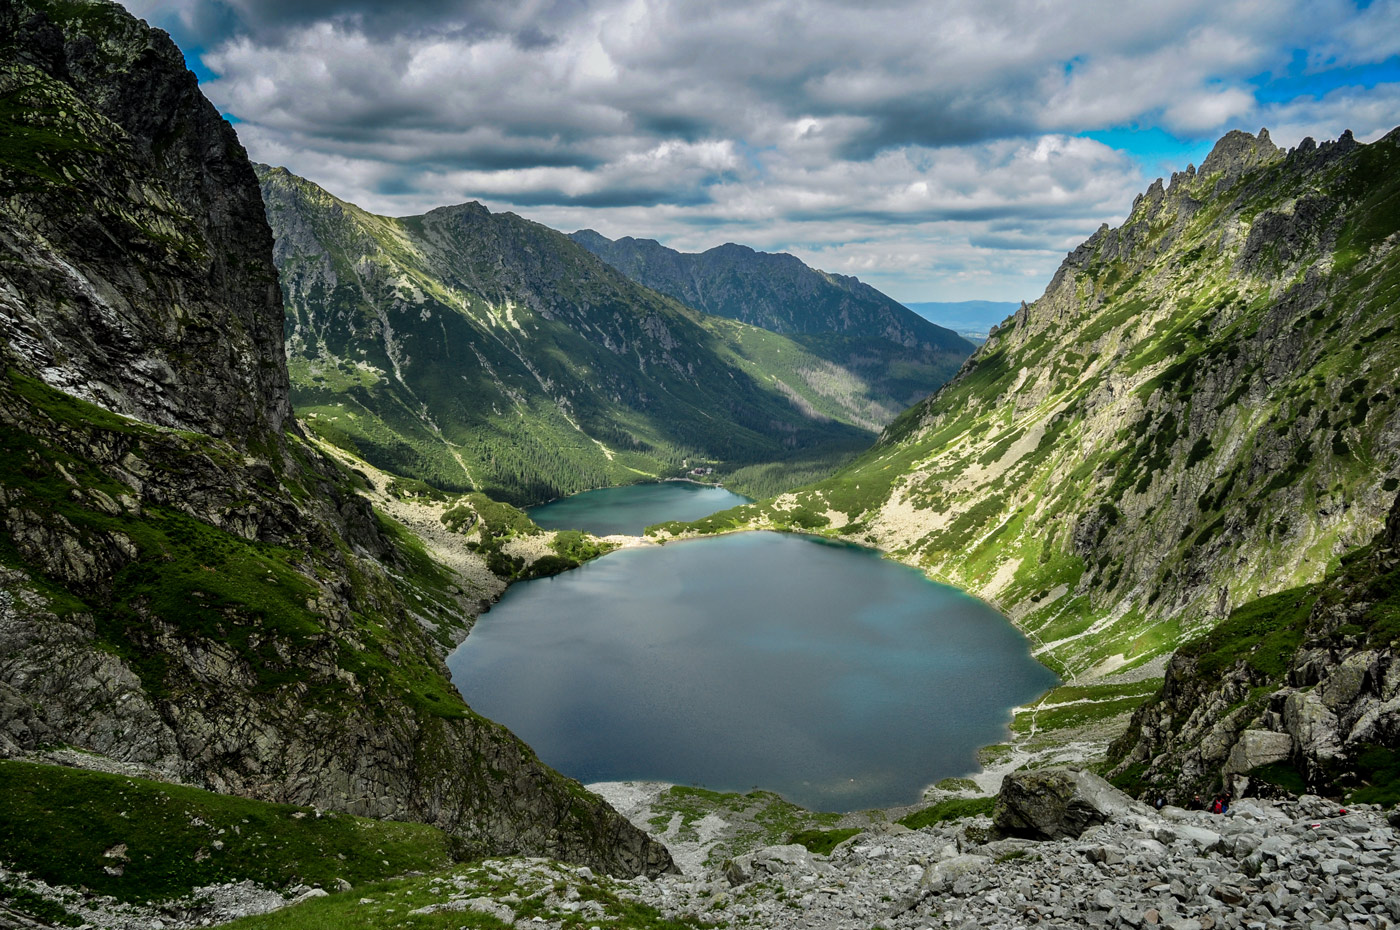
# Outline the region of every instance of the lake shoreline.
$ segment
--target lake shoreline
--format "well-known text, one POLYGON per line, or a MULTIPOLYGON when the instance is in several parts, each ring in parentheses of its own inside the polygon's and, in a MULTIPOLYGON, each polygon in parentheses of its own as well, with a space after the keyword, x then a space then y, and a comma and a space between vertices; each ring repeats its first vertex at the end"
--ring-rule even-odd
POLYGON ((1030 644, 1002 615, 963 591, 937 582, 870 547, 809 533, 755 531, 722 535, 709 546, 680 549, 641 535, 610 534, 602 539, 628 548, 632 556, 592 560, 586 570, 515 585, 448 663, 469 705, 521 735, 547 763, 584 783, 638 777, 669 782, 737 786, 762 785, 807 808, 840 811, 917 803, 932 782, 977 772, 981 747, 1005 742, 1013 706, 1036 697, 1055 684, 1053 674, 1030 657, 1030 644))

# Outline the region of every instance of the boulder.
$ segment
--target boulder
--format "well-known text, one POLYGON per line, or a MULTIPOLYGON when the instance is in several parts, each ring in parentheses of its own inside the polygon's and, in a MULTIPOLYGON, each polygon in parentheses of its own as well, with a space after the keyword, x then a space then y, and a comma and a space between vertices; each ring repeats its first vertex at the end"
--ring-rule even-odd
POLYGON ((1125 814, 1147 816, 1150 812, 1147 806, 1133 800, 1101 778, 1089 773, 1067 769, 1045 769, 1012 773, 1004 779, 993 813, 994 828, 1004 836, 1019 836, 1034 839, 1077 838, 1088 828, 1125 814))
POLYGON ((770 873, 795 870, 800 871, 812 871, 814 863, 812 853, 801 844, 782 844, 764 847, 751 854, 754 867, 770 873))
POLYGON ((790 872, 803 874, 823 871, 829 868, 824 861, 820 862, 803 846, 795 844, 769 846, 725 861, 720 868, 731 886, 741 885, 764 874, 773 875, 790 872))
POLYGON ((1254 769, 1264 765, 1287 760, 1291 755, 1293 747, 1293 739, 1289 734, 1265 730, 1244 730, 1231 749, 1224 770, 1226 775, 1249 772, 1254 769))
POLYGON ((993 861, 990 857, 972 854, 962 854, 930 865, 919 883, 924 891, 938 894, 946 892, 961 877, 981 871, 989 866, 993 861))

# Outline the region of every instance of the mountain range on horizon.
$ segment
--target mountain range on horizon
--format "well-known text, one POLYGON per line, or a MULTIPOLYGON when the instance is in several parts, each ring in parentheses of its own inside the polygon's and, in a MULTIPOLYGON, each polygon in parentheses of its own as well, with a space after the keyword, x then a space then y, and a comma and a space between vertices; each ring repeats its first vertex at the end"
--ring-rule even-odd
POLYGON ((957 332, 965 337, 981 341, 985 339, 993 327, 1001 324, 1016 311, 1020 304, 1014 301, 966 300, 962 301, 940 301, 906 302, 905 306, 934 323, 957 332))

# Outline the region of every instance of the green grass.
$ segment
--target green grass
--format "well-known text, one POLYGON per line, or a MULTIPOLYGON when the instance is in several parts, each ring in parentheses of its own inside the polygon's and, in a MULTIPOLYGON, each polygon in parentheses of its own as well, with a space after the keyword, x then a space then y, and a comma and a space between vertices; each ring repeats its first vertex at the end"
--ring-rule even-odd
POLYGON ((1259 675, 1271 680, 1280 678, 1304 638, 1308 617, 1319 595, 1317 585, 1308 585, 1283 591, 1248 603, 1233 611, 1229 617, 1205 636, 1182 647, 1182 654, 1196 659, 1197 675, 1207 680, 1218 678, 1242 662, 1259 675))
POLYGON ((1295 795, 1307 794, 1307 786, 1304 776, 1292 765, 1286 762, 1280 762, 1258 767, 1246 773, 1251 780, 1279 787, 1295 795))
POLYGON ((1073 729, 1127 715, 1160 691, 1160 679, 1149 679, 1139 682, 1085 686, 1061 686, 1053 689, 1025 710, 1015 715, 1012 724, 1012 731, 1020 735, 1029 735, 1032 723, 1038 736, 1056 730, 1073 729))
POLYGON ((692 786, 672 786, 653 803, 649 827, 653 833, 664 832, 671 828, 675 816, 680 815, 678 834, 682 840, 696 840, 700 837, 694 825, 713 812, 731 824, 732 832, 713 846, 706 861, 713 865, 760 847, 789 842, 789 838, 801 832, 833 830, 842 818, 842 814, 809 811, 787 801, 773 792, 756 790, 747 793, 719 792, 692 786))
POLYGON ((1373 745, 1364 748, 1357 756, 1357 773, 1364 786, 1352 791, 1347 797, 1353 803, 1365 803, 1392 806, 1400 804, 1400 748, 1373 745))
POLYGON ((79 927, 84 925, 84 920, 55 901, 21 887, 11 886, 0 880, 0 900, 7 908, 38 921, 43 926, 79 927))
POLYGON ((71 188, 72 184, 63 174, 64 168, 73 163, 75 153, 101 151, 100 147, 67 118, 66 108, 74 105, 76 101, 56 99, 42 80, 29 80, 37 77, 37 72, 27 74, 22 72, 13 79, 25 82, 0 94, 0 165, 10 177, 24 177, 20 184, 3 184, 3 192, 8 195, 31 189, 39 189, 52 185, 71 188))
POLYGON ((822 855, 830 855, 837 845, 862 831, 858 828, 839 828, 837 829, 812 829, 799 831, 790 835, 787 839, 788 844, 802 845, 811 852, 822 855))
POLYGON ((357 885, 410 871, 442 868, 451 862, 449 837, 431 826, 370 820, 301 807, 261 802, 138 778, 7 760, 0 762, 0 834, 6 838, 0 862, 56 885, 82 886, 127 902, 159 901, 179 897, 200 885, 247 880, 278 888, 298 884, 333 886, 338 878, 357 885))
POLYGON ((988 796, 976 798, 947 798, 900 818, 898 822, 904 826, 915 830, 935 824, 965 819, 981 815, 991 816, 996 799, 988 796))
POLYGON ((690 918, 668 919, 654 908, 629 899, 618 893, 619 886, 606 877, 584 877, 568 866, 539 861, 489 860, 434 873, 369 884, 348 893, 314 899, 270 914, 243 918, 226 925, 231 930, 380 930, 391 927, 412 930, 502 930, 512 925, 472 909, 445 910, 430 914, 411 914, 415 910, 455 898, 507 899, 514 914, 514 926, 529 927, 541 922, 573 930, 598 926, 627 930, 694 930, 708 925, 690 918), (577 893, 577 902, 566 908, 564 897, 570 887, 577 893))

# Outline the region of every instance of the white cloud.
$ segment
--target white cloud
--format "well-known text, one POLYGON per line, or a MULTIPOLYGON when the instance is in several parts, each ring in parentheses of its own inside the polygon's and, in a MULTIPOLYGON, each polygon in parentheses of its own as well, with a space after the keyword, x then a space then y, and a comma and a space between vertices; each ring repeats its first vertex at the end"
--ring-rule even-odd
POLYGON ((1318 98, 1308 97, 1262 108, 1257 112, 1255 119, 1268 127, 1275 143, 1284 146, 1294 146, 1306 136, 1318 141, 1335 138, 1349 128, 1360 142, 1373 141, 1395 128, 1400 117, 1400 83, 1387 83, 1368 89, 1354 87, 1338 88, 1318 98))
POLYGON ((945 285, 960 297, 1034 296, 1065 250, 1105 221, 1122 215, 1145 180, 1140 164, 1077 133, 1125 126, 1156 127, 1192 139, 1268 124, 1279 142, 1334 136, 1344 127, 1373 138, 1399 113, 1396 86, 1348 87, 1261 104, 1253 93, 1260 74, 1285 73, 1300 47, 1314 70, 1381 61, 1400 53, 1400 0, 1377 0, 1360 12, 1347 0, 1170 0, 1127 6, 1116 0, 957 0, 936 4, 915 0, 760 0, 742 5, 690 0, 425 0, 408 8, 364 0, 129 0, 137 13, 179 24, 208 45, 205 63, 222 77, 205 88, 217 105, 243 120, 238 130, 254 157, 286 166, 375 211, 402 214, 474 198, 569 229, 592 225, 608 235, 651 236, 690 250, 736 239, 761 248, 793 250, 835 271, 857 272, 917 300, 911 289, 945 285))

